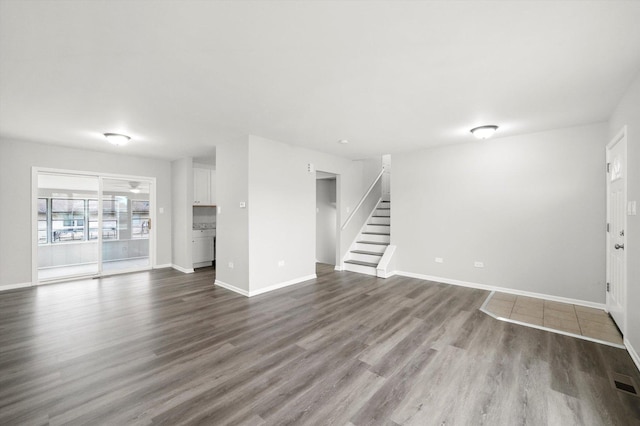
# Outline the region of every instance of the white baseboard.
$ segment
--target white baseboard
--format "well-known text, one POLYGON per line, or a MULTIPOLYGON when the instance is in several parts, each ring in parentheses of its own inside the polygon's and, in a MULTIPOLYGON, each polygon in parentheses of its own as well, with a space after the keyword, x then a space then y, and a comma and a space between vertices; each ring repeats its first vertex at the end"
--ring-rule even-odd
POLYGON ((635 364, 638 370, 640 371, 640 357, 635 349, 627 338, 624 338, 624 344, 627 350, 635 364))
POLYGON ((170 263, 166 264, 160 264, 153 266, 153 269, 160 269, 167 268, 171 268, 174 266, 170 263))
POLYGON ((341 271, 344 269, 339 265, 335 265, 335 266, 334 270, 337 271, 341 271))
POLYGON ((171 265, 172 268, 184 273, 188 274, 190 273, 194 273, 194 269, 192 268, 187 269, 174 264, 171 265))
POLYGON ((397 271, 393 271, 387 272, 386 273, 384 269, 377 269, 377 277, 380 278, 385 278, 383 279, 389 278, 395 275, 397 275, 397 271))
POLYGON ((311 275, 305 276, 294 279, 273 285, 253 291, 250 291, 249 294, 250 297, 265 293, 286 287, 317 278, 316 273, 311 275))
POLYGON ((522 296, 537 298, 552 301, 590 307, 603 310, 606 310, 606 305, 602 303, 593 302, 557 296, 520 290, 483 284, 452 279, 402 271, 396 271, 397 275, 437 282, 454 285, 491 291, 495 291, 522 296))
POLYGON ((214 284, 232 291, 247 297, 251 297, 255 296, 279 289, 297 284, 303 282, 317 278, 317 274, 313 274, 307 276, 301 277, 291 280, 266 287, 252 291, 248 291, 237 287, 233 285, 223 282, 217 279, 214 284))
POLYGON ((250 295, 248 291, 244 290, 232 285, 221 281, 216 279, 214 283, 216 285, 244 296, 249 297, 250 295))
POLYGON ((24 282, 26 283, 22 283, 8 284, 0 285, 0 291, 4 291, 9 290, 24 288, 33 286, 31 282, 24 282))

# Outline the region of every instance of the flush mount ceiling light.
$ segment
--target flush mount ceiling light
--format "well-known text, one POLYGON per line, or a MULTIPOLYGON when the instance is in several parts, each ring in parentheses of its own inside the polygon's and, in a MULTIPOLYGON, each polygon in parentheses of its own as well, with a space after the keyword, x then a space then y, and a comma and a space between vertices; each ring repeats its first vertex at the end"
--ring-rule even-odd
POLYGON ((136 194, 141 192, 141 190, 137 187, 139 186, 139 182, 131 181, 133 182, 129 182, 130 188, 130 192, 131 192, 136 194))
POLYGON ((342 139, 337 142, 344 145, 345 145, 349 143, 349 141, 345 139, 342 139))
POLYGON ((493 125, 486 125, 484 126, 475 127, 469 131, 477 138, 480 139, 487 139, 491 137, 497 130, 499 126, 493 125))
POLYGON ((105 138, 112 144, 118 146, 122 146, 127 144, 131 138, 128 136, 120 134, 114 133, 104 133, 105 138))

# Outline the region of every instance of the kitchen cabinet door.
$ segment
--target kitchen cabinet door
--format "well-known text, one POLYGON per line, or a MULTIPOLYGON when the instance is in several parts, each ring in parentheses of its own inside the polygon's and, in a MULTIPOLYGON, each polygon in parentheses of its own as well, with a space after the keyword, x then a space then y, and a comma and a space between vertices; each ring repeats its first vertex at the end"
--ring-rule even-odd
POLYGON ((211 204, 211 170, 202 168, 193 168, 194 180, 194 205, 207 205, 211 204))
POLYGON ((209 237, 202 238, 193 238, 193 246, 192 255, 194 264, 204 262, 208 262, 213 261, 214 257, 214 247, 213 238, 209 237))

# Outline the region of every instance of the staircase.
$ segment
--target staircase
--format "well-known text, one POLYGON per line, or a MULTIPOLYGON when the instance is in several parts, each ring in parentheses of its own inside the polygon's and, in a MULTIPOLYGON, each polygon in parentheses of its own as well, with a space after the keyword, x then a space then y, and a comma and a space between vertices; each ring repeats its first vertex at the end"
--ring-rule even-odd
POLYGON ((377 267, 387 247, 390 243, 390 200, 387 195, 378 204, 352 246, 348 256, 348 259, 344 261, 344 270, 376 276, 377 267))

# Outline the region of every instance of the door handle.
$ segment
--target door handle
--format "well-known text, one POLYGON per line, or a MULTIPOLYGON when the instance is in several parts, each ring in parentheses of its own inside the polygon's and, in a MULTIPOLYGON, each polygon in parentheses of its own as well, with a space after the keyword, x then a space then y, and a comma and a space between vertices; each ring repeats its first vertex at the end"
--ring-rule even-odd
POLYGON ((624 244, 615 244, 614 248, 617 249, 624 249, 624 244))

